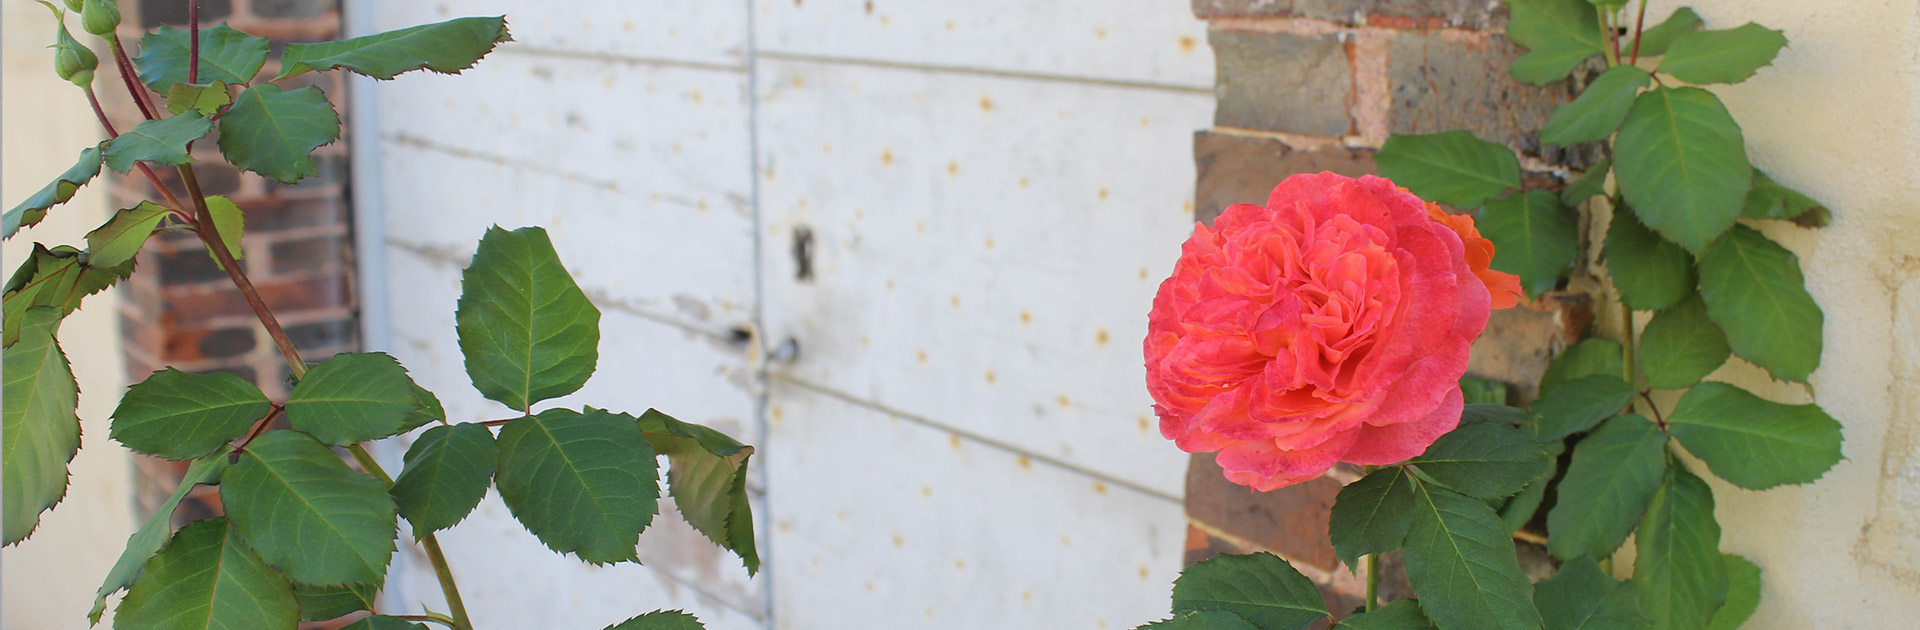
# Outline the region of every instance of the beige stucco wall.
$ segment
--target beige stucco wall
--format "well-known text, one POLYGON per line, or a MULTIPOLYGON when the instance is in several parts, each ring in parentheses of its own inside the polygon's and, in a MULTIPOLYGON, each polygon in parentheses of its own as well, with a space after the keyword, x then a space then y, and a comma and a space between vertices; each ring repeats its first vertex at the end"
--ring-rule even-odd
POLYGON ((1764 231, 1799 254, 1810 290, 1825 310, 1825 351, 1809 397, 1805 387, 1770 382, 1762 371, 1737 362, 1714 375, 1783 402, 1816 401, 1844 424, 1846 459, 1814 485, 1753 492, 1714 481, 1724 551, 1748 556, 1765 569, 1762 604, 1746 628, 1774 629, 1910 627, 1920 615, 1920 181, 1920 6, 1911 0, 1691 0, 1652 2, 1650 22, 1683 4, 1695 7, 1712 28, 1728 28, 1750 21, 1785 30, 1792 43, 1774 65, 1743 85, 1714 87, 1743 126, 1752 161, 1778 179, 1823 201, 1835 211, 1832 226, 1816 231, 1775 223, 1764 231))
MULTIPOLYGON (((81 386, 82 448, 73 465, 68 495, 27 541, 0 552, 0 625, 8 630, 56 630, 84 628, 92 596, 133 529, 131 463, 126 451, 107 438, 108 416, 124 386, 114 292, 89 297, 83 309, 66 319, 59 336, 81 386)), ((81 148, 98 139, 98 127, 81 92, 52 74, 52 53, 43 47, 52 39, 52 17, 43 7, 31 2, 9 0, 0 4, 0 115, 0 202, 10 207, 69 167, 81 148)), ((7 275, 32 251, 31 242, 74 244, 108 215, 106 195, 100 186, 83 189, 72 202, 57 208, 45 222, 6 241, 0 248, 7 275)), ((103 70, 99 84, 118 78, 103 70)), ((70 28, 79 29, 77 20, 70 20, 70 28)))

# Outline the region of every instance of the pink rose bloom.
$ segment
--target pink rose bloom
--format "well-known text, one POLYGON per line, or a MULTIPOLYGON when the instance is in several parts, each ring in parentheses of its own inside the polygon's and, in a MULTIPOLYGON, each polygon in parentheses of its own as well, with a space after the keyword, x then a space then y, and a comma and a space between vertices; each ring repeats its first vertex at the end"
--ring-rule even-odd
POLYGON ((1321 174, 1291 176, 1274 190, 1265 206, 1240 204, 1227 208, 1211 227, 1198 224, 1172 274, 1158 289, 1144 344, 1148 384, 1164 434, 1186 452, 1213 452, 1229 480, 1264 492, 1313 479, 1339 462, 1367 465, 1393 464, 1422 454, 1431 443, 1457 425, 1464 405, 1458 381, 1467 367, 1469 344, 1482 332, 1494 305, 1515 304, 1520 288, 1516 277, 1488 269, 1493 250, 1466 216, 1448 215, 1384 178, 1321 174))

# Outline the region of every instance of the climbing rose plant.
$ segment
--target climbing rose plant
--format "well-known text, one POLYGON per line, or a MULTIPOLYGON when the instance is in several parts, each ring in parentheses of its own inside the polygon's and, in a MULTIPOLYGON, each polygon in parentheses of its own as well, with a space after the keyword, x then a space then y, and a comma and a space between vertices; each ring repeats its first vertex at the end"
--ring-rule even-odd
MULTIPOLYGON (((138 453, 190 463, 178 489, 131 538, 99 589, 88 619, 98 624, 111 594, 127 589, 111 620, 114 629, 282 629, 374 610, 400 535, 420 543, 445 595, 447 612, 364 616, 345 626, 350 630, 424 628, 424 623, 474 630, 435 532, 460 523, 493 487, 519 523, 550 549, 596 565, 638 561, 638 536, 655 518, 661 490, 657 456, 668 458, 667 490, 691 527, 739 556, 751 576, 760 568, 745 481, 753 449, 719 432, 651 409, 637 416, 593 408, 536 407, 579 390, 596 370, 600 313, 565 269, 544 229, 488 229, 463 275, 454 324, 468 377, 478 392, 512 412, 498 420, 451 423, 435 394, 416 384, 398 360, 383 353, 347 353, 307 364, 247 277, 241 244, 247 210, 226 197, 201 194, 190 146, 218 129, 218 151, 234 166, 286 184, 317 173, 310 152, 340 138, 340 117, 318 87, 285 89, 282 82, 307 73, 342 70, 385 80, 416 69, 458 74, 510 38, 503 17, 465 18, 335 42, 288 44, 275 72, 265 73, 270 42, 224 25, 200 29, 197 1, 188 1, 189 28, 163 27, 141 38, 139 55, 131 58, 115 33, 121 17, 113 0, 64 0, 96 37, 143 117, 122 134, 101 108, 94 87, 99 56, 68 32, 61 8, 47 4, 61 23, 55 34, 56 72, 82 89, 110 138, 84 149, 73 167, 3 215, 0 237, 37 223, 105 169, 142 174, 161 198, 121 209, 77 246, 39 245, 4 287, 4 475, 4 544, 26 541, 67 491, 69 463, 80 448, 76 381, 55 333, 83 299, 130 276, 141 246, 156 232, 191 233, 240 290, 288 363, 293 387, 285 400, 273 400, 239 376, 162 370, 129 388, 113 413, 109 437, 138 453), (217 485, 226 515, 171 528, 173 511, 196 485, 217 485), (364 444, 413 434, 400 475, 390 476, 364 444), (154 168, 175 169, 180 190, 160 178, 154 168)), ((623 621, 608 630, 685 630, 702 624, 680 611, 657 611, 623 621)))
MULTIPOLYGON (((1391 137, 1377 153, 1379 170, 1411 196, 1382 180, 1300 175, 1282 183, 1266 206, 1234 205, 1210 227, 1200 225, 1154 303, 1146 343, 1148 382, 1166 437, 1190 452, 1215 452, 1229 480, 1266 491, 1316 477, 1339 460, 1362 465, 1366 474, 1341 490, 1330 513, 1329 540, 1340 561, 1367 574, 1366 602, 1334 628, 1473 630, 1733 630, 1759 606, 1761 566, 1721 550, 1712 488, 1696 471, 1700 465, 1732 486, 1755 491, 1817 481, 1841 459, 1841 425, 1815 404, 1784 404, 1709 377, 1735 355, 1781 381, 1806 383, 1821 361, 1823 313, 1807 291, 1797 258, 1765 233, 1826 225, 1830 211, 1751 165, 1740 127, 1714 93, 1691 85, 1740 83, 1771 63, 1788 42, 1783 33, 1753 24, 1705 31, 1700 16, 1685 7, 1649 27, 1644 0, 1631 12, 1628 0, 1509 0, 1511 40, 1529 50, 1510 66, 1515 79, 1541 86, 1575 76, 1585 86, 1537 132, 1542 143, 1588 159, 1583 172, 1550 171, 1564 183, 1532 188, 1513 150, 1460 131, 1391 137), (1506 385, 1460 376, 1489 304, 1517 291, 1532 299, 1563 286, 1581 261, 1587 213, 1608 218, 1600 249, 1594 297, 1618 303, 1625 334, 1575 343, 1552 359, 1529 409, 1507 406, 1506 385), (1472 210, 1474 216, 1430 214, 1462 237, 1442 257, 1426 256, 1404 236, 1441 233, 1417 219, 1420 198, 1472 210), (1398 548, 1416 600, 1378 601, 1379 556, 1398 548), (1515 538, 1539 542, 1558 563, 1553 576, 1533 584, 1518 564, 1515 538), (1613 566, 1613 557, 1631 536, 1636 547, 1631 568, 1613 566), (1402 307, 1428 318, 1404 324, 1402 307), (1475 228, 1491 245, 1477 248, 1475 228)), ((1174 584, 1172 618, 1144 626, 1164 630, 1297 630, 1332 617, 1314 584, 1278 556, 1225 555, 1190 567, 1174 584)))

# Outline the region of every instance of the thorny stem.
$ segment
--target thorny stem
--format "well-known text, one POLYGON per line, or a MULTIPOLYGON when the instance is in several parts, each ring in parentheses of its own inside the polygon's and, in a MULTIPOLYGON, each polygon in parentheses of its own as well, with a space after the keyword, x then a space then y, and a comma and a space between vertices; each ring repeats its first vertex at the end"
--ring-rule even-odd
POLYGON ((427 614, 415 615, 387 615, 396 618, 411 621, 420 621, 437 623, 458 630, 459 626, 455 625, 455 621, 444 615, 438 613, 428 612, 427 614))
POLYGON ((156 120, 157 107, 151 102, 150 97, 137 78, 137 73, 126 55, 119 36, 115 32, 108 41, 117 69, 130 95, 146 120, 156 120))
POLYGON ((198 67, 200 59, 199 24, 199 16, 200 4, 199 0, 191 0, 188 4, 189 40, 189 53, 188 84, 197 84, 198 67))
MULTIPOLYGON (((136 166, 170 205, 170 210, 180 219, 192 223, 193 219, 187 208, 158 177, 145 162, 136 162, 136 166)), ((98 98, 91 86, 83 88, 94 111, 110 138, 117 138, 119 134, 101 106, 98 98)))

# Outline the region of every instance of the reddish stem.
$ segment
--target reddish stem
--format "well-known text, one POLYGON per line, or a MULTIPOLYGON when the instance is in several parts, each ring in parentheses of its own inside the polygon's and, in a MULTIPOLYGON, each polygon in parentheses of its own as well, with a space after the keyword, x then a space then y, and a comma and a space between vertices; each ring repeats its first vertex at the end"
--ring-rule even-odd
POLYGON ((179 165, 179 171, 194 205, 194 209, 198 218, 198 232, 201 239, 232 280, 266 329, 287 362, 295 381, 303 377, 307 370, 286 332, 266 304, 222 239, 199 186, 191 164, 179 165))
POLYGON ((1654 416, 1659 428, 1664 432, 1667 428, 1667 424, 1657 405, 1654 402, 1650 395, 1650 390, 1643 390, 1638 393, 1646 402, 1650 411, 1654 416))
MULTIPOLYGON (((169 209, 175 216, 191 225, 198 225, 187 211, 186 207, 144 162, 136 162, 136 166, 162 196, 167 200, 171 207, 169 209)), ((119 134, 101 106, 96 93, 88 86, 85 91, 94 112, 111 138, 117 138, 119 134)))
POLYGON ((148 120, 156 119, 157 108, 151 101, 144 86, 138 81, 137 72, 126 55, 118 34, 114 32, 111 36, 110 45, 116 66, 130 95, 140 110, 144 118, 148 120))
POLYGON ((1644 32, 1644 25, 1646 13, 1646 2, 1643 0, 1640 4, 1635 28, 1634 39, 1630 61, 1630 65, 1637 65, 1641 42, 1644 32))
POLYGON ((283 411, 284 407, 278 404, 273 404, 271 409, 263 418, 256 422, 240 443, 235 447, 233 454, 238 454, 244 452, 245 448, 256 438, 265 432, 274 419, 278 417, 283 411))
POLYGON ((197 84, 198 68, 200 57, 200 47, 199 36, 200 23, 199 16, 200 4, 199 0, 190 0, 188 10, 189 14, 188 18, 190 34, 189 63, 189 71, 188 84, 197 84))

